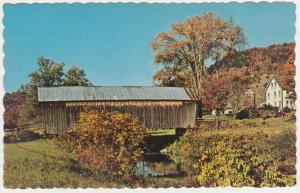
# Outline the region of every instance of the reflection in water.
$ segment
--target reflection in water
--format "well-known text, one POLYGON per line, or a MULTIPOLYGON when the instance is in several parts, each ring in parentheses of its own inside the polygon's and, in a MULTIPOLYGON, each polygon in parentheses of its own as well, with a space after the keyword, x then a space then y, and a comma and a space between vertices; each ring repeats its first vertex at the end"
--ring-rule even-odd
POLYGON ((175 164, 167 155, 160 153, 162 150, 173 143, 177 140, 185 133, 186 129, 178 128, 180 129, 176 129, 176 134, 174 135, 149 136, 148 136, 145 141, 147 145, 148 152, 144 156, 144 160, 138 163, 137 164, 136 169, 137 167, 137 173, 143 175, 149 175, 159 177, 171 176, 175 176, 182 175, 180 171, 180 165, 175 164))
POLYGON ((159 173, 153 170, 149 167, 146 165, 148 164, 142 161, 140 162, 138 162, 136 168, 137 168, 136 171, 138 174, 145 175, 143 174, 154 176, 159 176, 163 175, 163 173, 159 173))
POLYGON ((144 161, 138 162, 137 167, 137 173, 143 175, 158 176, 173 175, 178 173, 177 171, 176 164, 166 155, 159 153, 147 153, 144 157, 144 161))

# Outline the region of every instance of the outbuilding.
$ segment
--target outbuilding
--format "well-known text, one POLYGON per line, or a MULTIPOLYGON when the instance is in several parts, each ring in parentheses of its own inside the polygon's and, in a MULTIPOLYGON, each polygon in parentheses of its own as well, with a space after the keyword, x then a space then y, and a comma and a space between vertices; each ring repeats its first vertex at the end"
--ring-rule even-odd
POLYGON ((85 107, 90 106, 107 111, 116 111, 136 115, 145 128, 184 128, 193 127, 195 122, 196 110, 196 101, 191 98, 185 88, 179 87, 166 87, 144 86, 74 86, 70 87, 38 87, 38 100, 42 115, 42 121, 47 134, 52 134, 63 133, 74 124, 78 121, 80 112, 84 110, 85 107))

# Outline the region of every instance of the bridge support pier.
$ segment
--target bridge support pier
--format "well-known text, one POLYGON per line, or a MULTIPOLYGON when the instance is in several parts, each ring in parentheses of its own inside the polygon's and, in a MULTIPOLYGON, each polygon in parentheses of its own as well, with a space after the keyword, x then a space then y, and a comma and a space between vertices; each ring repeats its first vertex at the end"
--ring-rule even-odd
POLYGON ((185 133, 187 129, 185 128, 176 128, 176 136, 180 137, 181 136, 185 134, 183 133, 185 133))

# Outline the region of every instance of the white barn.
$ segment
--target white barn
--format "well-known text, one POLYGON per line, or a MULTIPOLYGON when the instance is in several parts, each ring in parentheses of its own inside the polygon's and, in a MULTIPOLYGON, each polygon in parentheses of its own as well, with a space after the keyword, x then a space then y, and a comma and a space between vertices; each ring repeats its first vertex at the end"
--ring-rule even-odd
POLYGON ((281 110, 287 107, 287 108, 291 109, 295 109, 295 100, 290 96, 294 93, 287 93, 289 92, 285 89, 283 87, 278 79, 279 78, 273 77, 269 82, 266 88, 265 92, 266 104, 269 105, 276 107, 278 107, 280 111, 281 110))

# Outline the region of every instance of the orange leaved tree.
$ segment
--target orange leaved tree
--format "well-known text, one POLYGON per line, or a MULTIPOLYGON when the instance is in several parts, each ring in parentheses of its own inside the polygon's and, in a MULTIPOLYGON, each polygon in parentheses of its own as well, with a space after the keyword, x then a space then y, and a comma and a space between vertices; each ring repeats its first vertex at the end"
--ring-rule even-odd
POLYGON ((166 85, 173 86, 183 86, 190 87, 191 93, 198 101, 197 116, 202 117, 201 100, 201 83, 205 76, 205 66, 211 63, 216 63, 221 60, 229 54, 241 49, 246 42, 242 29, 237 25, 235 25, 232 19, 226 20, 218 17, 212 13, 207 13, 203 15, 191 17, 180 23, 172 24, 169 32, 161 32, 156 36, 151 45, 154 55, 154 64, 162 65, 161 70, 154 75, 155 84, 159 80, 162 86, 166 85), (175 80, 177 84, 173 84, 175 80))
POLYGON ((225 78, 226 77, 212 76, 214 77, 210 77, 204 81, 203 80, 201 92, 202 95, 203 105, 210 109, 215 110, 216 120, 215 118, 216 128, 219 128, 220 124, 220 115, 221 111, 223 111, 227 104, 229 95, 230 93, 230 87, 228 83, 225 78))
POLYGON ((63 141, 69 145, 74 160, 78 161, 82 167, 94 172, 100 172, 107 175, 121 177, 125 178, 134 175, 136 163, 142 159, 143 153, 145 130, 141 125, 137 117, 129 114, 125 114, 117 112, 109 112, 92 109, 80 113, 80 119, 71 129, 68 135, 68 141, 63 141))

